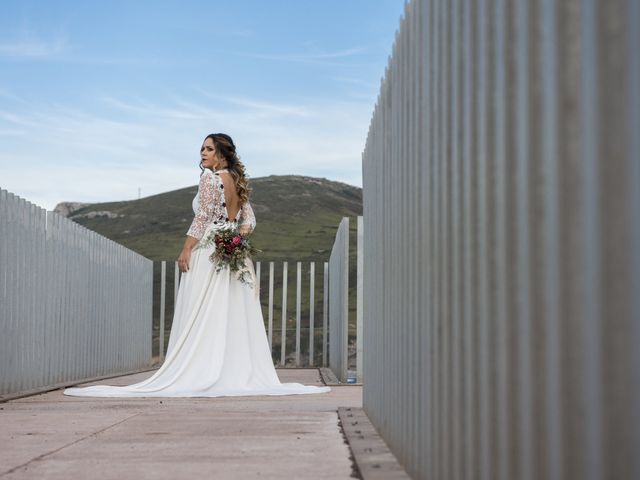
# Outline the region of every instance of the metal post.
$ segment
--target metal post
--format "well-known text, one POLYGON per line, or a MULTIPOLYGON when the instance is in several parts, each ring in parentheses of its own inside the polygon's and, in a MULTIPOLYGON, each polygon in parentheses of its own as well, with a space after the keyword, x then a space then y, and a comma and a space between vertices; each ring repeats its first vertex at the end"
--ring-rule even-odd
POLYGON ((178 288, 179 290, 180 274, 177 260, 174 263, 174 313, 175 311, 175 307, 177 300, 178 288))
POLYGON ((324 262, 323 279, 323 324, 322 347, 322 363, 323 367, 327 367, 328 361, 327 351, 328 345, 328 340, 327 336, 328 330, 328 295, 329 285, 328 262, 324 262))
POLYGON ((287 292, 288 276, 287 272, 288 262, 284 261, 283 264, 282 294, 282 308, 281 331, 281 358, 280 365, 285 367, 286 343, 286 328, 287 324, 286 320, 287 310, 287 292))
POLYGON ((301 320, 301 262, 297 262, 297 270, 296 293, 296 342, 295 365, 300 366, 300 338, 301 320))
POLYGON ((268 309, 268 333, 269 345, 272 350, 273 346, 272 338, 273 328, 273 317, 274 283, 274 262, 270 260, 269 265, 269 291, 268 296, 269 300, 268 309))
POLYGON ((315 290, 315 262, 310 262, 310 269, 309 310, 309 366, 314 366, 314 344, 315 334, 314 336, 315 328, 314 322, 315 312, 315 300, 314 296, 315 290))
POLYGON ((357 216, 357 276, 356 299, 356 371, 356 379, 359 383, 363 382, 363 294, 363 216, 357 216))
POLYGON ((161 284, 160 307, 159 344, 159 358, 161 363, 164 359, 164 339, 165 317, 165 306, 166 284, 166 261, 161 261, 161 284))

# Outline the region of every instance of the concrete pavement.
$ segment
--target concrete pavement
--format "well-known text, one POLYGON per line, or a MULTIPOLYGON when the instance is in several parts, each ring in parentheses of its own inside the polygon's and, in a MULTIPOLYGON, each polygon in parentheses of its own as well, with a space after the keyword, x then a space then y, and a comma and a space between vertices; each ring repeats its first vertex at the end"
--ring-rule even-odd
MULTIPOLYGON (((332 392, 319 394, 204 398, 100 398, 63 396, 61 389, 0 404, 0 479, 143 479, 242 479, 247 478, 276 479, 353 479, 349 447, 345 442, 339 425, 337 407, 362 407, 362 386, 332 386, 332 392)), ((317 369, 277 369, 281 381, 323 385, 317 369)), ((148 378, 152 371, 83 384, 127 385, 148 378)))

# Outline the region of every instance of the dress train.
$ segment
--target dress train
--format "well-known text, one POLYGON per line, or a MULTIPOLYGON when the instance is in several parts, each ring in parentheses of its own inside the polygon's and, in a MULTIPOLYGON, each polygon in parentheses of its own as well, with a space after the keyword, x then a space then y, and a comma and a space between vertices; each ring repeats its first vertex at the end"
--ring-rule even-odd
MULTIPOLYGON (((266 333, 259 299, 254 289, 240 282, 227 267, 217 273, 209 258, 214 248, 196 248, 192 252, 189 270, 182 274, 177 296, 173 322, 165 360, 161 366, 151 377, 140 382, 124 386, 99 385, 66 388, 63 393, 72 396, 109 397, 201 397, 306 394, 330 392, 331 388, 293 383, 281 383, 274 367, 266 333)), ((247 260, 247 266, 253 274, 253 263, 247 260)))

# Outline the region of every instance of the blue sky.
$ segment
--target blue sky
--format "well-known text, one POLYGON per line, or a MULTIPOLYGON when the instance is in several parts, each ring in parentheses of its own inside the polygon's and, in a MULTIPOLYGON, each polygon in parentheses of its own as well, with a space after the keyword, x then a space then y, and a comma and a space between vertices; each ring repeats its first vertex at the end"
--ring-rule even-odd
POLYGON ((196 184, 199 176, 199 147, 207 133, 224 132, 231 135, 251 178, 280 173, 323 177, 361 186, 361 155, 380 85, 404 7, 404 0, 242 1, 106 1, 102 2, 3 0, 0 21, 0 187, 50 210, 60 201, 96 202, 133 199, 147 196, 196 184))

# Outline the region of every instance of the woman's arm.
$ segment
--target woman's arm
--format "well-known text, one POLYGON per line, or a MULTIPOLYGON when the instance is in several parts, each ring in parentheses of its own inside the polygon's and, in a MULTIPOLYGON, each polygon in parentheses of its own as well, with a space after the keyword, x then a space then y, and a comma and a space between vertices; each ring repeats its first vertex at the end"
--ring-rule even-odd
POLYGON ((183 248, 178 258, 178 265, 181 272, 188 272, 191 251, 203 236, 207 227, 212 220, 214 215, 214 198, 213 173, 207 168, 200 178, 198 193, 198 210, 187 233, 183 248))
POLYGON ((198 240, 192 237, 188 236, 181 252, 177 260, 178 264, 179 271, 183 272, 187 272, 189 269, 190 260, 191 252, 193 248, 198 242, 198 240))
POLYGON ((242 206, 242 211, 241 220, 239 226, 239 231, 241 235, 247 235, 253 232, 256 224, 256 220, 254 212, 250 203, 247 200, 242 206))

